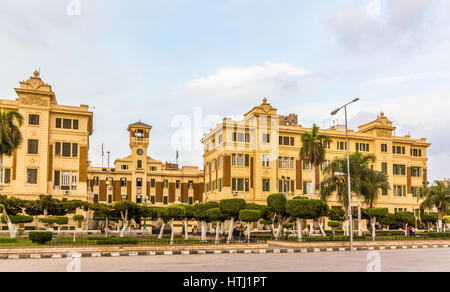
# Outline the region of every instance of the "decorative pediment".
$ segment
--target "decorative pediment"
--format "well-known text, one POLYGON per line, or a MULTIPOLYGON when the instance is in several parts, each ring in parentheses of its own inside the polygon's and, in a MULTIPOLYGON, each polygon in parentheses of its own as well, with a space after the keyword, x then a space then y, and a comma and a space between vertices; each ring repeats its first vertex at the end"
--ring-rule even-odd
POLYGON ((15 89, 16 92, 19 97, 19 101, 25 104, 31 105, 35 105, 46 106, 50 104, 57 104, 56 100, 55 95, 50 85, 45 83, 41 80, 39 71, 35 70, 32 75, 28 80, 20 82, 20 87, 15 89))
POLYGON ((243 116, 246 117, 246 118, 252 115, 276 115, 277 111, 277 109, 271 106, 270 103, 267 102, 267 98, 265 96, 262 103, 260 106, 257 106, 255 107, 243 116))

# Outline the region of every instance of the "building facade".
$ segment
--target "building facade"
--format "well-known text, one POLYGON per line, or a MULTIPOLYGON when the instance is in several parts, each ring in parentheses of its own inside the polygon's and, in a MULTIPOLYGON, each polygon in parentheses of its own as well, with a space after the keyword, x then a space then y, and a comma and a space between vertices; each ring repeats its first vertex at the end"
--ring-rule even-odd
POLYGON ((7 195, 29 200, 37 199, 40 194, 49 194, 57 198, 67 198, 81 200, 86 200, 87 180, 87 168, 89 144, 89 138, 92 133, 93 115, 89 110, 87 105, 73 106, 61 105, 57 103, 56 96, 51 87, 42 81, 37 70, 29 79, 20 83, 19 88, 14 89, 18 96, 15 100, 0 100, 0 110, 5 111, 18 111, 24 118, 23 124, 20 128, 24 141, 11 157, 3 157, 3 167, 1 175, 1 193, 7 195))
POLYGON ((161 206, 179 203, 183 203, 192 204, 202 202, 204 186, 203 179, 203 172, 199 170, 197 166, 184 166, 181 168, 176 164, 158 161, 148 156, 148 151, 150 131, 152 127, 142 122, 138 122, 128 126, 129 138, 130 155, 121 159, 116 159, 112 168, 107 168, 89 166, 88 173, 89 181, 88 196, 93 202, 108 203, 112 203, 123 200, 130 200, 142 204, 161 206))
MULTIPOLYGON (((204 171, 195 166, 184 166, 155 160, 148 155, 151 126, 141 122, 128 125, 130 154, 126 157, 115 160, 111 168, 93 166, 88 160, 89 138, 93 130, 93 114, 87 105, 73 106, 59 105, 51 86, 41 80, 36 70, 31 77, 15 89, 18 96, 15 100, 0 100, 1 111, 17 111, 23 115, 24 122, 20 129, 23 135, 23 143, 11 157, 4 157, 2 171, 0 175, 2 194, 30 200, 37 199, 40 194, 48 194, 60 199, 64 198, 106 203, 112 203, 126 199, 143 204, 161 206, 179 203, 196 203, 206 201, 218 201, 225 198, 242 198, 250 202, 265 204, 267 196, 273 193, 285 193, 290 197, 301 195, 312 196, 314 186, 319 192, 319 183, 324 177, 322 165, 313 175, 310 165, 299 159, 302 134, 312 130, 298 125, 298 116, 294 114, 282 116, 264 99, 262 104, 245 113, 243 121, 236 121, 226 118, 203 137, 204 151, 204 171), (318 183, 312 187, 312 175, 318 183)), ((418 193, 420 188, 427 184, 427 148, 431 145, 423 138, 414 140, 409 136, 395 136, 395 126, 382 112, 376 120, 360 126, 357 131, 349 131, 349 152, 359 151, 365 154, 374 154, 377 159, 371 168, 387 173, 391 190, 381 190, 375 205, 389 208, 390 212, 406 210, 416 212, 419 208, 418 193)), ((345 130, 341 125, 319 131, 332 139, 326 150, 326 164, 346 153, 345 130)), ((334 196, 329 202, 331 206, 341 205, 334 196)))
MULTIPOLYGON (((250 202, 264 204, 268 195, 279 192, 284 193, 291 197, 299 195, 313 197, 313 187, 319 193, 320 181, 324 178, 323 167, 337 157, 343 157, 346 153, 346 145, 345 126, 335 126, 329 129, 323 129, 319 132, 330 137, 331 141, 326 147, 326 162, 312 174, 311 165, 299 159, 302 134, 312 130, 297 124, 298 120, 297 115, 279 116, 276 109, 264 99, 263 103, 246 113, 242 121, 233 121, 227 118, 203 137, 204 150, 205 188, 204 200, 219 200, 227 198, 242 198, 250 202), (312 186, 312 175, 316 177, 317 186, 312 186)), ((349 149, 351 154, 358 151, 364 154, 374 154, 377 161, 370 166, 375 170, 381 171, 388 175, 391 190, 381 190, 375 206, 389 208, 389 212, 402 211, 411 211, 417 214, 420 203, 417 197, 420 188, 427 184, 427 149, 430 145, 425 138, 413 139, 409 136, 398 137, 394 135, 395 128, 389 119, 382 112, 376 120, 360 126, 357 131, 349 130, 349 149)), ((335 195, 329 202, 330 206, 340 206, 335 195)))

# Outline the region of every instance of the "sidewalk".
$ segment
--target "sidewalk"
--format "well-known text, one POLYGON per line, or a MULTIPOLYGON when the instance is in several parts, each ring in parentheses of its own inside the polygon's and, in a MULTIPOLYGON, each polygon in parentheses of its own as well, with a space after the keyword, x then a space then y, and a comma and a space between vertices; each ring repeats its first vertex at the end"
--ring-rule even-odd
MULTIPOLYGON (((248 244, 210 245, 159 246, 107 246, 61 247, 36 247, 0 248, 0 259, 43 259, 56 258, 79 257, 109 257, 132 256, 175 255, 223 254, 256 254, 277 253, 281 254, 294 253, 329 252, 337 252, 350 251, 349 242, 309 242, 305 243, 268 241, 266 244, 248 244)), ((439 248, 448 248, 450 245, 450 241, 425 241, 395 241, 373 242, 355 242, 353 251, 358 251, 408 249, 439 248)))

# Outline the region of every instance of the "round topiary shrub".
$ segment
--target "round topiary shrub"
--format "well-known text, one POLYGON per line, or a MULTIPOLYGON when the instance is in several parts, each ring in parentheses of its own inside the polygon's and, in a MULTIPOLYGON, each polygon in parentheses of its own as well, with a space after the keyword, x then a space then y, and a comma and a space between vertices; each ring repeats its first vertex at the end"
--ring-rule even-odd
POLYGON ((44 244, 51 241, 53 237, 53 236, 52 232, 30 232, 29 234, 29 238, 33 243, 44 244))

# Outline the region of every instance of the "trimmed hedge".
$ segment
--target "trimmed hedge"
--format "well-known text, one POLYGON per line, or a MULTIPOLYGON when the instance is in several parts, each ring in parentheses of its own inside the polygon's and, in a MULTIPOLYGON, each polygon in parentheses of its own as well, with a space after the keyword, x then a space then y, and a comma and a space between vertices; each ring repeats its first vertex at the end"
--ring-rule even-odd
POLYGON ((107 237, 109 238, 101 239, 102 240, 97 239, 97 245, 116 245, 120 244, 133 245, 137 245, 139 241, 137 238, 129 238, 125 237, 121 238, 115 237, 107 237))
POLYGON ((17 239, 15 238, 0 238, 0 243, 16 243, 17 241, 17 239))
POLYGON ((29 232, 29 238, 33 243, 44 244, 51 241, 53 237, 53 236, 52 232, 47 232, 43 231, 45 232, 29 232))

